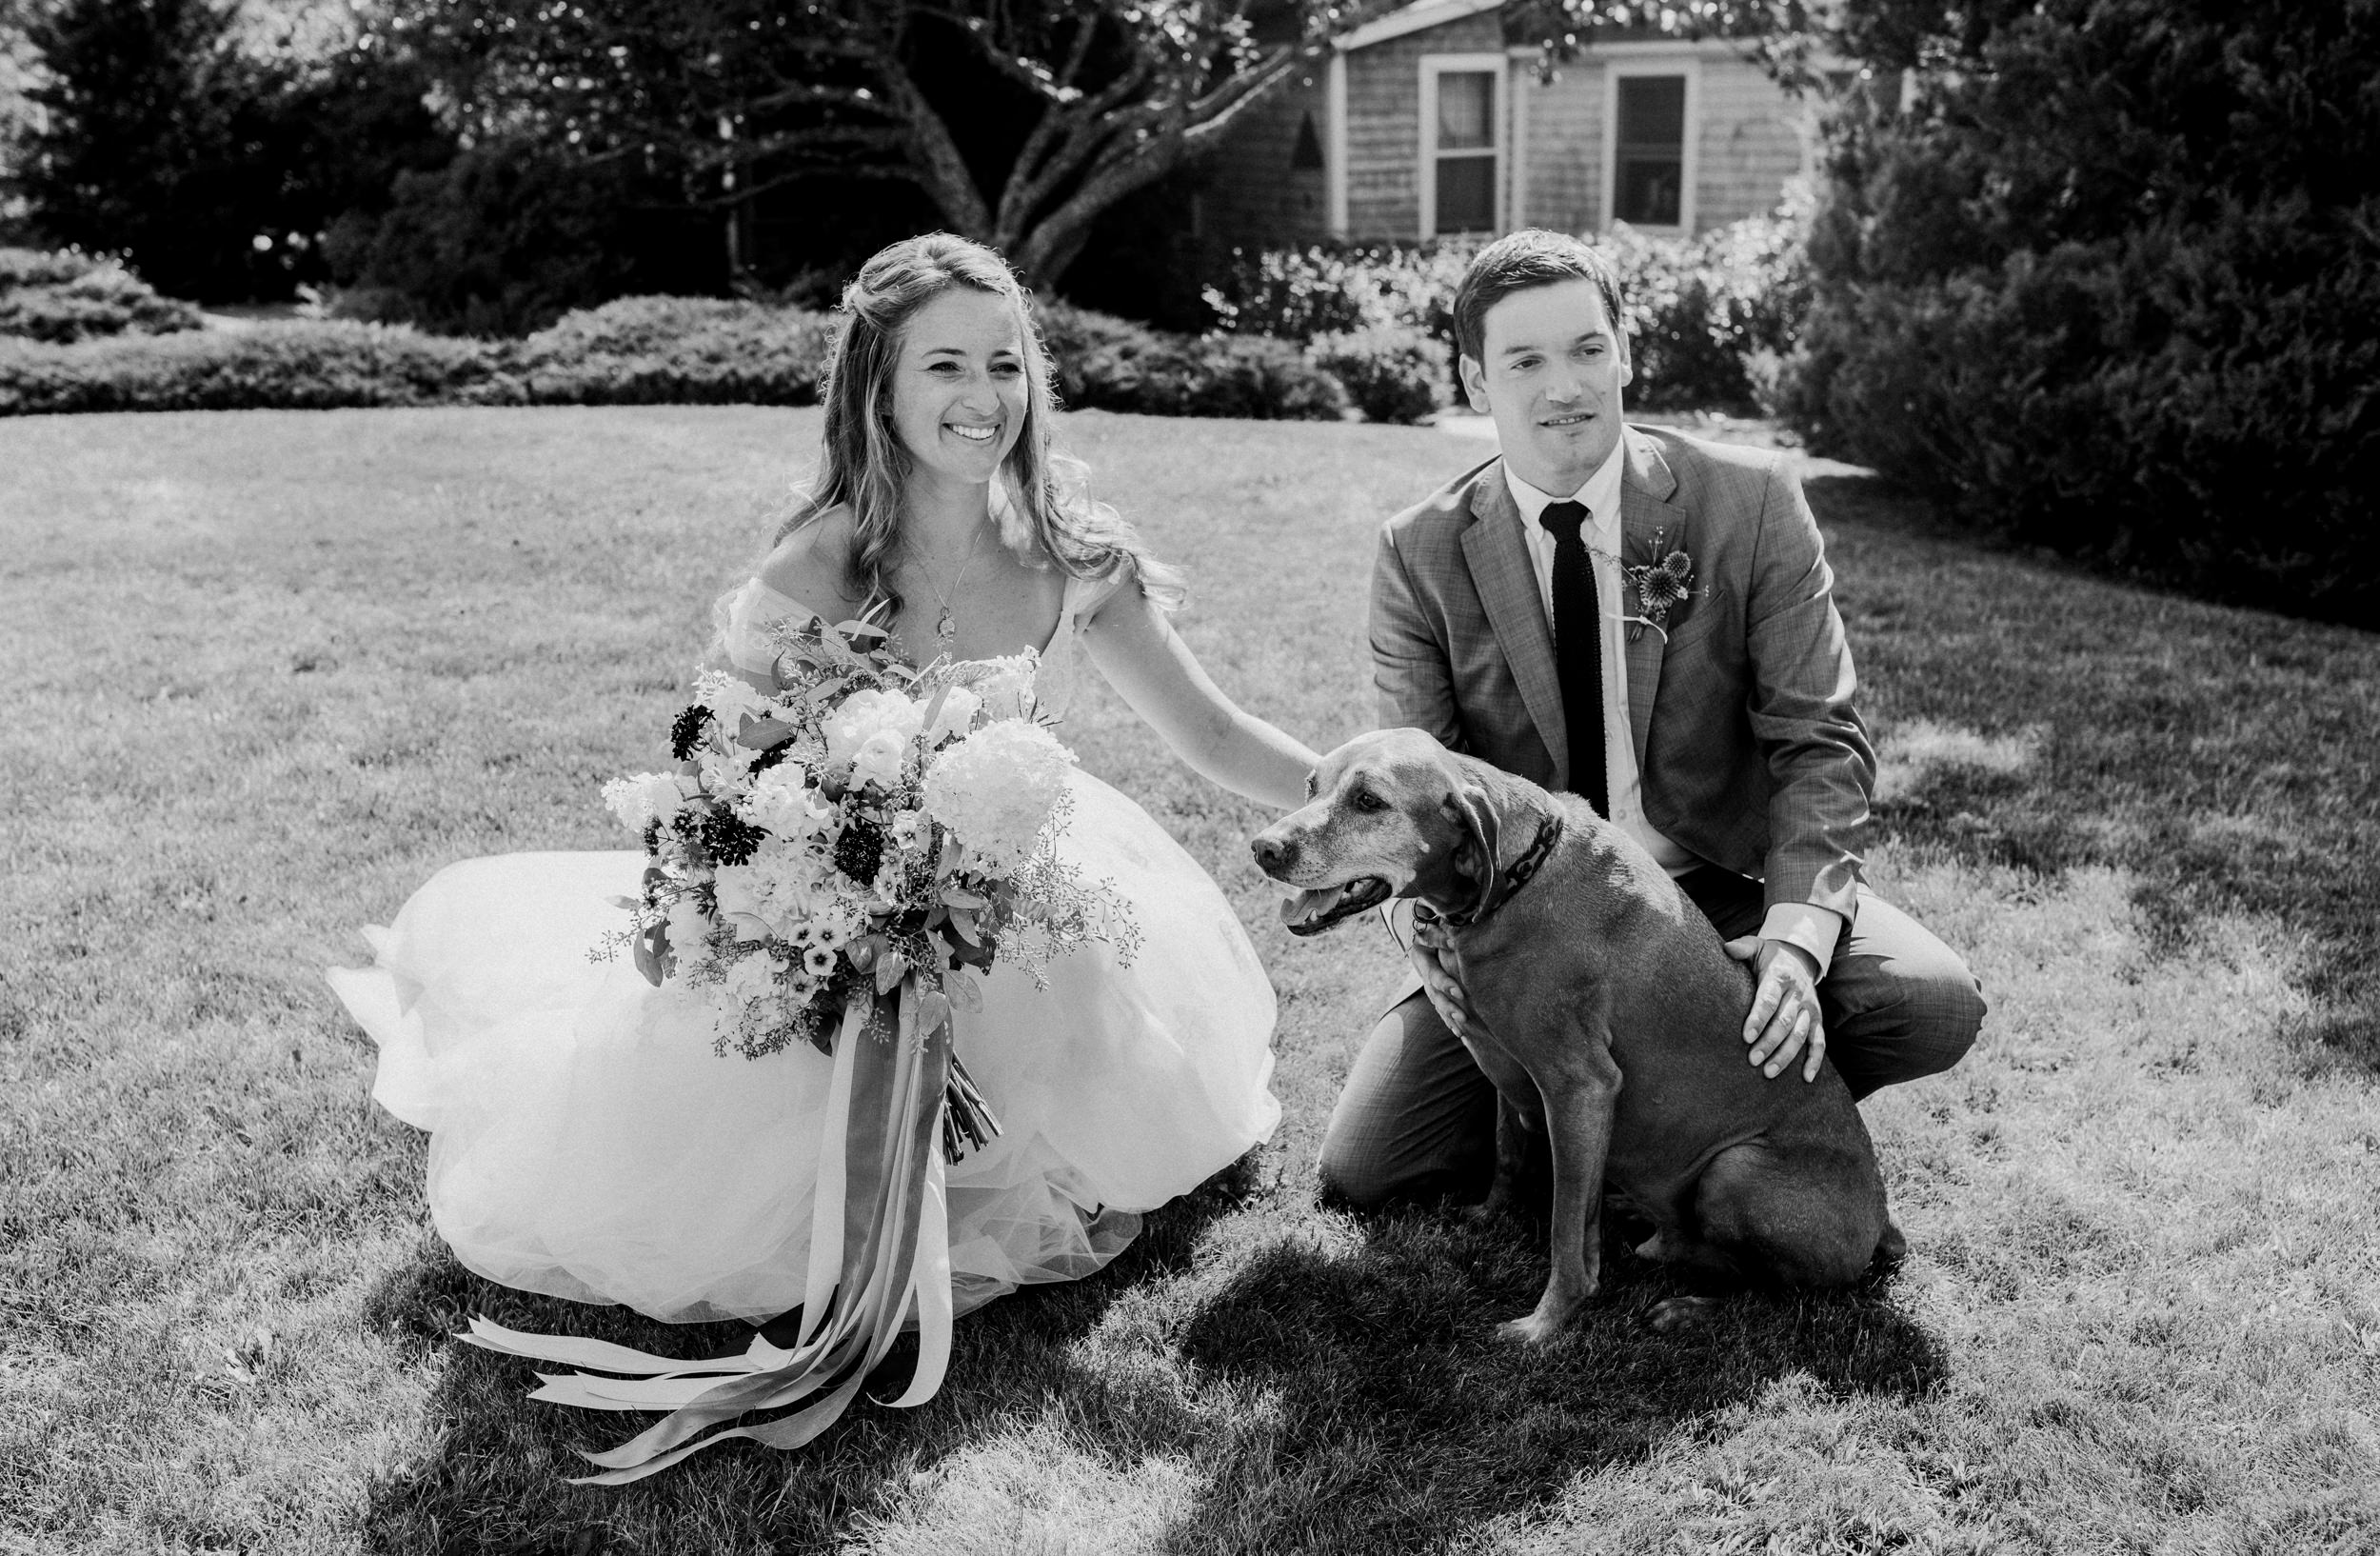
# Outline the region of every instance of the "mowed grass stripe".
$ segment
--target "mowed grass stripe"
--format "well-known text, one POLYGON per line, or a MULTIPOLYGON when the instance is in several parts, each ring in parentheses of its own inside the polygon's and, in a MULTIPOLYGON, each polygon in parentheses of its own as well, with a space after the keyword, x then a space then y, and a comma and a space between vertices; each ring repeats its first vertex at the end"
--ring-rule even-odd
MULTIPOLYGON (((1180 770, 1101 688, 1070 721, 1077 750, 1180 835, 1234 897, 1281 990, 1281 1133, 1091 1282, 1012 1297, 962 1324, 950 1386, 920 1411, 863 1410, 801 1456, 729 1447, 625 1492, 574 1490, 557 1479, 624 1426, 525 1403, 526 1368, 444 1341, 468 1314, 698 1353, 742 1344, 732 1327, 683 1330, 493 1288, 458 1268, 424 1227, 421 1139, 368 1104, 371 1055, 318 980, 435 867, 479 851, 618 846, 595 786, 650 762, 716 595, 756 558, 817 433, 815 412, 656 409, 30 419, 1 425, 0 829, 0 1548, 823 1550, 2366 1550, 2380 1546, 2373 997, 2373 639, 2138 592, 1941 535, 1861 479, 1813 482, 1889 768, 1878 884, 1969 952, 1994 1004, 1982 1045, 1956 1072, 1868 1106, 1914 1256, 1897 1279, 1852 1295, 1746 1299, 1701 1334, 1654 1336, 1640 1316, 1669 1287, 1613 1249, 1611 1287, 1574 1340, 1534 1355, 1491 1342, 1543 1278, 1533 1235, 1426 1210, 1363 1223, 1316 1207, 1312 1159, 1332 1097, 1394 961, 1366 931, 1292 942, 1244 855, 1258 811, 1180 770)), ((1105 495, 1194 575, 1183 631, 1229 691, 1318 746, 1371 724, 1363 588, 1377 521, 1479 456, 1473 445, 1408 429, 1157 421, 1084 414, 1064 429, 1105 495)))

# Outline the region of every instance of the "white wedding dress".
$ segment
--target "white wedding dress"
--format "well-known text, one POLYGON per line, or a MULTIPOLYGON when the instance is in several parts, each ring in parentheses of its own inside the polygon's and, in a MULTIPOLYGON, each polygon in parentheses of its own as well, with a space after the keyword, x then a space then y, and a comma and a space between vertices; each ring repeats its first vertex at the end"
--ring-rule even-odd
MULTIPOLYGON (((577 1300, 624 1304, 659 1320, 768 1319, 802 1302, 831 1060, 804 1045, 758 1060, 715 1055, 707 1006, 643 979, 627 958, 592 960, 589 953, 626 919, 611 900, 638 890, 641 853, 522 852, 450 865, 415 892, 387 928, 367 928, 376 964, 328 973, 334 989, 380 1049, 373 1096, 394 1115, 430 1133, 426 1190, 435 1227, 468 1267, 503 1285, 577 1300)), ((1279 1111, 1270 1089, 1275 997, 1241 926, 1213 881, 1142 809, 1105 783, 1076 770, 1062 850, 1091 878, 1111 878, 1136 912, 1141 946, 1128 967, 1102 944, 1053 959, 1044 988, 1006 966, 985 980, 983 1010, 957 1017, 956 1049, 992 1106, 1003 1132, 946 1172, 954 1307, 961 1312, 1025 1283, 1078 1278, 1100 1268, 1137 1234, 1140 1213, 1190 1189, 1270 1134, 1279 1111)), ((754 579, 721 603, 723 638, 738 664, 768 663, 760 627, 805 609, 754 579)), ((1071 580, 1038 680, 1043 709, 1061 716, 1080 668, 1079 614, 1097 587, 1071 580)))

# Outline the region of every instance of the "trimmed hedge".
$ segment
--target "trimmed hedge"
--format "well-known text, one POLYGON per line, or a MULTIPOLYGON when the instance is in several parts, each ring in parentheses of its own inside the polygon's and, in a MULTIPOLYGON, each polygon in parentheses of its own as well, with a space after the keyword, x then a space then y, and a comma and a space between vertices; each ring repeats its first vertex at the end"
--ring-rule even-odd
POLYGON ((1786 409, 1813 445, 1871 465, 1973 528, 2217 598, 2337 620, 2380 625, 2380 121, 2363 110, 2380 74, 2380 14, 2295 0, 2245 9, 2205 0, 2056 0, 2021 21, 1984 26, 1929 84, 1913 111, 1836 123, 1830 187, 1810 241, 1816 301, 1787 383, 1786 409))
POLYGON ((295 409, 506 402, 522 398, 517 381, 500 372, 496 352, 482 342, 419 334, 408 329, 339 322, 291 321, 234 330, 197 330, 152 336, 127 335, 65 346, 0 339, 0 414, 136 410, 295 409))
POLYGON ((1297 420, 1339 419, 1350 405, 1347 389, 1329 372, 1310 363, 1298 346, 1285 341, 1249 336, 1187 336, 1154 330, 1114 317, 1058 304, 1044 304, 1039 309, 1044 338, 1056 364, 1061 397, 1068 407, 1170 415, 1297 420))
POLYGON ((123 334, 167 333, 199 329, 204 322, 196 306, 158 294, 119 263, 75 251, 0 248, 0 335, 62 344, 123 334))
MULTIPOLYGON (((57 345, 0 339, 0 413, 482 404, 814 403, 833 329, 828 316, 740 301, 632 297, 572 314, 524 341, 497 342, 420 333, 407 327, 315 319, 57 345)), ((1334 420, 1350 402, 1339 381, 1290 343, 1264 339, 1175 336, 1060 304, 1042 310, 1067 404, 1166 415, 1334 420)))
POLYGON ((1308 359, 1339 380, 1364 415, 1377 422, 1417 422, 1447 403, 1452 391, 1451 352, 1443 340, 1410 326, 1373 326, 1364 329, 1319 335, 1307 344, 1308 359))
POLYGON ((828 316, 745 301, 702 298, 635 297, 567 314, 550 328, 526 338, 509 355, 529 400, 543 404, 732 403, 795 405, 815 403, 834 327, 828 316))

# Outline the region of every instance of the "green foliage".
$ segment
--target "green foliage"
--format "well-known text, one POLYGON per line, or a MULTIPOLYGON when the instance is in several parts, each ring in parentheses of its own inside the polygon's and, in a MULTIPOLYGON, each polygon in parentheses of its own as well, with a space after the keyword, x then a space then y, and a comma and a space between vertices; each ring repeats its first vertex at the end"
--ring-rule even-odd
POLYGON ((121 264, 74 251, 0 249, 0 337, 18 337, 58 344, 121 334, 157 334, 198 329, 202 321, 198 309, 187 303, 160 296, 121 264))
MULTIPOLYGON (((1662 238, 1619 228, 1597 241, 1618 276, 1636 370, 1628 399, 1652 409, 1745 408, 1764 398, 1763 368, 1790 349, 1808 298, 1802 257, 1803 219, 1791 209, 1689 238, 1662 238)), ((1453 242, 1407 246, 1324 244, 1240 257, 1223 285, 1203 293, 1224 329, 1300 340, 1387 328, 1418 330, 1453 347, 1452 301, 1476 245, 1453 242)))
POLYGON ((800 405, 814 403, 834 330, 828 316, 739 300, 635 296, 572 314, 522 342, 511 357, 530 399, 539 403, 605 404, 723 403, 800 405))
POLYGON ((1785 407, 1813 441, 1872 464, 1974 527, 2211 595, 2341 620, 2380 620, 2380 194, 2371 187, 2380 133, 2369 103, 2380 64, 2380 14, 2297 0, 2244 10, 2203 0, 2065 0, 2016 13, 1995 6, 1951 23, 1922 5, 1865 9, 1904 13, 1896 46, 1954 68, 1932 75, 1914 112, 1837 123, 1831 186, 1810 242, 1815 302, 1785 407))
POLYGON ((501 374, 497 354, 484 343, 422 335, 411 330, 344 322, 308 321, 265 324, 247 329, 108 338, 63 346, 0 339, 0 415, 90 411, 328 408, 498 402, 519 398, 518 387, 501 374))
MULTIPOLYGON (((636 296, 568 315, 518 342, 439 336, 398 326, 325 319, 57 346, 0 339, 0 415, 72 411, 534 402, 544 404, 813 404, 834 333, 828 315, 739 300, 636 296)), ((1063 392, 1070 405, 1166 415, 1334 420, 1349 407, 1341 382, 1289 343, 1266 339, 1173 336, 1094 312, 1054 304, 1043 312, 1063 392)))
POLYGON ((1059 304, 1041 306, 1042 330, 1057 368, 1061 396, 1068 406, 1162 415, 1311 420, 1339 418, 1349 406, 1348 392, 1331 373, 1309 362, 1296 344, 1266 337, 1178 335, 1150 329, 1115 317, 1059 304))
POLYGON ((1627 400, 1649 409, 1750 408, 1766 398, 1762 369, 1792 349, 1808 305, 1803 220, 1790 206, 1775 214, 1748 218, 1691 239, 1655 237, 1619 225, 1601 241, 1619 277, 1635 373, 1627 400))
POLYGON ((1319 335, 1307 342, 1307 358, 1339 379, 1365 416, 1377 422, 1417 422, 1447 402, 1451 392, 1450 351, 1444 340, 1410 326, 1378 325, 1360 329, 1319 335))
POLYGON ((167 293, 214 301, 272 300, 327 278, 321 238, 339 212, 380 209, 398 170, 442 163, 454 146, 424 102, 428 82, 409 57, 387 49, 350 50, 318 62, 252 54, 241 48, 234 7, 212 0, 61 0, 26 30, 39 69, 30 96, 40 110, 10 179, 32 228, 55 242, 127 255, 142 275, 167 293))
POLYGON ((391 207, 377 218, 349 217, 330 236, 330 261, 338 280, 398 301, 391 311, 425 328, 456 333, 522 335, 552 324, 565 313, 637 291, 724 291, 726 279, 715 222, 664 209, 671 194, 628 161, 595 164, 553 154, 526 141, 497 141, 468 149, 441 169, 402 173, 395 178, 391 207))

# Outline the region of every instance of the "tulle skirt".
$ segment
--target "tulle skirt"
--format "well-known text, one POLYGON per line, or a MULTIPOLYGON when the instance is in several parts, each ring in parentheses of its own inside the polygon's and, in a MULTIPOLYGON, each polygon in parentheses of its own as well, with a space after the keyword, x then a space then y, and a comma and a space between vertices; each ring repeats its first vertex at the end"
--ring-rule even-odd
MULTIPOLYGON (((503 1285, 593 1303, 621 1303, 664 1322, 771 1318, 801 1302, 831 1060, 804 1045, 758 1060, 714 1053, 711 1007, 672 985, 650 987, 628 961, 592 955, 626 917, 611 899, 635 893, 644 861, 637 852, 547 852, 469 859, 440 871, 408 900, 388 928, 367 928, 375 965, 329 972, 332 987, 381 1050, 373 1096, 394 1115, 430 1133, 426 1191, 435 1227, 468 1267, 503 1285)), ((1279 1110, 1269 1089, 1274 995, 1242 928, 1214 882, 1138 806, 1100 780, 1077 772, 1064 848, 1092 878, 1110 878, 1132 906, 1142 938, 1128 965, 1101 944, 1052 960, 1044 987, 1006 966, 985 979, 983 1009, 957 1015, 956 1048, 998 1114, 1003 1133, 948 1170, 954 1303, 962 1311, 1025 1283, 1082 1277, 1110 1260, 1139 1229, 1139 1214, 1188 1190, 1270 1134, 1279 1110)))

